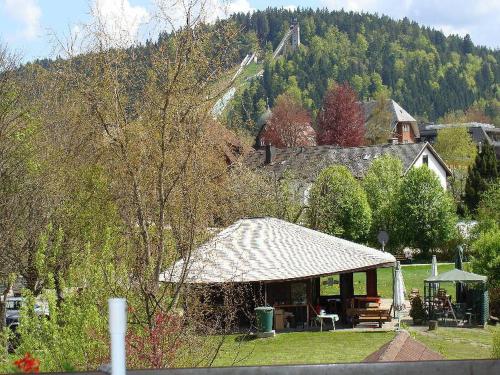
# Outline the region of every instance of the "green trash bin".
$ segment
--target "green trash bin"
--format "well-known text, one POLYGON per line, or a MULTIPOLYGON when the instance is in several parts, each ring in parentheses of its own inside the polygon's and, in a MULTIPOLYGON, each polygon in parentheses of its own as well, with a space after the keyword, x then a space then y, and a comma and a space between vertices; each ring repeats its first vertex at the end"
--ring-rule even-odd
POLYGON ((254 309, 256 313, 257 325, 259 332, 271 332, 272 330, 273 322, 273 318, 274 308, 272 307, 267 307, 261 306, 263 307, 257 307, 254 309))

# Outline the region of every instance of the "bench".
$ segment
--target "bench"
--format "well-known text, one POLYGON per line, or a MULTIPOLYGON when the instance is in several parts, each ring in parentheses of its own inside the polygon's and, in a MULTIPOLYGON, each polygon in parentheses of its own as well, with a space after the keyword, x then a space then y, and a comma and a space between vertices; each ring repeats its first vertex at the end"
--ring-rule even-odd
POLYGON ((395 255, 396 260, 400 262, 402 264, 408 264, 412 262, 412 259, 408 257, 403 253, 400 253, 395 255))
POLYGON ((348 308, 346 312, 347 316, 350 320, 353 328, 358 324, 362 322, 374 322, 378 323, 381 329, 383 323, 392 321, 390 310, 377 308, 348 308))

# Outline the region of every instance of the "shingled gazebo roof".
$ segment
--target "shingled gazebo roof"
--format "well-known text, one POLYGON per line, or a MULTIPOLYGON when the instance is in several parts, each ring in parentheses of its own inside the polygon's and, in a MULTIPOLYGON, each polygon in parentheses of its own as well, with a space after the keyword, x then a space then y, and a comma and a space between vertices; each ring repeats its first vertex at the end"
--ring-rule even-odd
MULTIPOLYGON (((298 225, 274 218, 266 217, 262 218, 242 219, 219 233, 206 243, 194 251, 190 260, 185 281, 189 283, 211 283, 273 281, 298 279, 384 267, 394 266, 395 260, 393 255, 359 244, 332 236, 298 225)), ((175 282, 181 278, 184 261, 180 260, 160 277, 160 281, 175 282)))

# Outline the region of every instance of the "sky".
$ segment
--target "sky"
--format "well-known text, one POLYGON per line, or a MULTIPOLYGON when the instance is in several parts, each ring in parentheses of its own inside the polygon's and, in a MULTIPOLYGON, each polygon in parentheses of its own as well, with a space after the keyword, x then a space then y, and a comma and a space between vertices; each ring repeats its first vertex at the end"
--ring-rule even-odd
MULTIPOLYGON (((37 58, 54 57, 60 52, 57 41, 81 34, 82 27, 91 21, 91 10, 100 14, 107 20, 106 28, 112 35, 124 37, 127 44, 149 37, 153 39, 159 30, 149 26, 152 22, 152 15, 155 3, 162 0, 0 0, 0 43, 5 44, 26 62, 37 58)), ((500 0, 300 0, 282 0, 276 1, 254 0, 208 0, 212 7, 210 13, 211 18, 224 17, 231 13, 241 11, 247 12, 272 6, 290 8, 300 7, 325 8, 332 10, 341 9, 383 14, 399 19, 406 17, 423 25, 430 26, 441 30, 446 34, 470 35, 474 43, 500 49, 500 0)), ((167 8, 168 14, 175 14, 175 8, 167 8)), ((176 0, 167 0, 174 4, 176 0)))

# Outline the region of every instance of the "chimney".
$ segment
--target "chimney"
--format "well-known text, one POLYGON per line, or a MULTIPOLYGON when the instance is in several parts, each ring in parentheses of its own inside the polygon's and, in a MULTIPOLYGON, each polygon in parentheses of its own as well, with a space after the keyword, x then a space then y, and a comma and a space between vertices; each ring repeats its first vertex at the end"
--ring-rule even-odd
POLYGON ((270 144, 267 144, 265 147, 265 164, 271 164, 274 158, 275 154, 275 147, 270 144))

